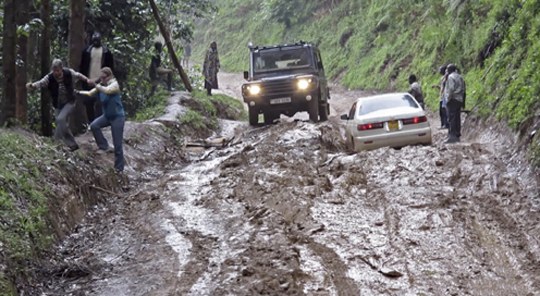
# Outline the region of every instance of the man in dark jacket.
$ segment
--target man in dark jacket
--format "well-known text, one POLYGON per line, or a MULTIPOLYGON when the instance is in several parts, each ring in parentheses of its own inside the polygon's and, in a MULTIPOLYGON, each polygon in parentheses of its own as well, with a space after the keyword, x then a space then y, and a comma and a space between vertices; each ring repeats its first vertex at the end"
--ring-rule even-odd
MULTIPOLYGON (((106 46, 102 45, 101 34, 96 32, 92 35, 91 44, 83 50, 80 67, 80 72, 95 82, 99 82, 100 70, 104 67, 108 67, 114 71, 114 61, 112 53, 106 46)), ((94 98, 90 98, 85 101, 86 111, 89 123, 101 115, 101 105, 99 101, 94 98)), ((92 89, 93 87, 83 82, 83 89, 88 90, 92 89)))
POLYGON ((444 91, 447 102, 448 119, 449 125, 448 139, 445 143, 455 143, 460 141, 461 133, 461 110, 466 97, 466 87, 465 82, 461 75, 457 71, 457 67, 453 64, 449 64, 446 71, 448 75, 444 91))
POLYGON ((56 118, 56 127, 54 136, 56 140, 61 140, 73 151, 79 148, 69 128, 69 117, 75 109, 75 95, 74 86, 77 81, 80 80, 86 83, 91 83, 91 80, 82 74, 68 68, 64 68, 61 60, 55 59, 51 65, 52 72, 47 75, 37 82, 29 83, 26 85, 29 90, 38 89, 48 89, 51 95, 56 118))
POLYGON ((162 82, 165 78, 167 85, 167 89, 172 92, 172 85, 173 71, 162 66, 162 60, 163 46, 161 42, 155 42, 154 46, 155 50, 155 54, 152 57, 149 71, 149 75, 151 80, 152 87, 150 95, 151 96, 154 94, 160 82, 162 82))

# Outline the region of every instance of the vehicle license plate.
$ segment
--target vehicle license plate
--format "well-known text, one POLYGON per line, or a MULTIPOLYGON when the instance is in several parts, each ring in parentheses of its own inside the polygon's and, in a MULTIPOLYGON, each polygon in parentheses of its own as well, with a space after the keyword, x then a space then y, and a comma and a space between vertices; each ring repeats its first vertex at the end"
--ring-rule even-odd
POLYGON ((270 104, 278 104, 289 103, 291 102, 291 98, 289 97, 286 97, 284 98, 271 99, 270 101, 270 104))
POLYGON ((399 124, 397 120, 393 120, 395 121, 388 121, 388 127, 389 131, 397 131, 399 128, 399 124))

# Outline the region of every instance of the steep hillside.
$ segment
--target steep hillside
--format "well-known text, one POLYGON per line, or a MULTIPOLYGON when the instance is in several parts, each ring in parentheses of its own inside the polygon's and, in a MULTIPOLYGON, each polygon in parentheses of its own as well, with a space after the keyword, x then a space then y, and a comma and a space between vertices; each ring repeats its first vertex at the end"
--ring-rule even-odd
POLYGON ((539 108, 540 75, 535 66, 540 62, 540 2, 523 0, 428 0, 424 1, 398 0, 357 1, 353 0, 316 0, 312 1, 288 0, 257 1, 252 0, 220 0, 219 11, 211 22, 200 23, 196 34, 197 54, 200 58, 209 41, 215 40, 219 44, 223 68, 228 71, 239 71, 247 69, 247 43, 251 41, 255 44, 272 44, 302 40, 310 41, 320 45, 327 69, 331 76, 349 88, 376 89, 406 89, 408 74, 415 73, 421 78, 431 107, 438 105, 437 92, 429 87, 438 82, 437 68, 444 63, 455 62, 464 74, 469 87, 467 109, 472 109, 483 115, 496 113, 499 119, 507 120, 512 128, 517 128, 533 116, 539 108))

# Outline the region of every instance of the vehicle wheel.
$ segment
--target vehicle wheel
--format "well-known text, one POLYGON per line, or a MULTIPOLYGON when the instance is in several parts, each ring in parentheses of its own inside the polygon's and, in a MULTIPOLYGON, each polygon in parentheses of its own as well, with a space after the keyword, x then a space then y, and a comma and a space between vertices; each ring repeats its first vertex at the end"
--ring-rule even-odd
POLYGON ((249 124, 253 126, 259 125, 258 124, 259 116, 259 112, 257 109, 253 108, 249 108, 249 112, 248 110, 249 116, 249 124))
POLYGON ((279 114, 277 114, 273 112, 265 112, 264 115, 264 120, 265 124, 273 124, 275 120, 279 117, 279 114))
POLYGON ((354 140, 353 136, 352 138, 351 136, 347 142, 347 145, 350 150, 350 152, 356 152, 356 149, 354 140))
POLYGON ((328 103, 324 104, 321 104, 319 107, 319 111, 320 121, 326 121, 328 120, 329 112, 329 107, 328 103))
POLYGON ((313 98, 309 103, 308 101, 309 106, 308 107, 309 118, 312 122, 316 122, 315 123, 319 121, 319 102, 318 98, 313 98))

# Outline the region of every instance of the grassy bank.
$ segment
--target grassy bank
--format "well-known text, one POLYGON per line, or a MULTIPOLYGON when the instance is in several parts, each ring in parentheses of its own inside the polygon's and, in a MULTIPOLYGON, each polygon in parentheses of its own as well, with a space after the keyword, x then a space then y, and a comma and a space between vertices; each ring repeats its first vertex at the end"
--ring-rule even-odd
POLYGON ((407 75, 414 73, 421 78, 429 105, 434 109, 438 102, 437 91, 429 87, 440 79, 436 71, 441 64, 452 62, 458 64, 468 84, 468 96, 467 107, 483 115, 495 114, 499 119, 506 120, 512 128, 516 128, 540 107, 538 96, 540 90, 539 75, 536 67, 540 62, 540 2, 529 0, 486 0, 472 1, 450 0, 446 1, 430 0, 421 2, 405 0, 357 1, 340 1, 320 0, 304 2, 299 0, 247 1, 219 0, 219 12, 211 22, 200 24, 196 36, 197 54, 200 59, 210 41, 216 40, 219 46, 222 65, 228 71, 242 71, 248 68, 247 45, 250 41, 256 44, 273 44, 303 40, 319 43, 329 75, 349 88, 407 90, 407 75))
POLYGON ((12 130, 0 129, 0 291, 5 293, 0 295, 17 295, 15 286, 31 286, 30 282, 36 275, 36 265, 40 266, 52 244, 66 235, 79 223, 86 213, 88 208, 98 201, 99 195, 91 186, 115 190, 118 186, 116 179, 112 172, 107 171, 93 159, 91 154, 84 151, 68 152, 60 145, 55 144, 49 139, 45 139, 23 130, 12 130))
POLYGON ((180 123, 188 129, 194 130, 196 134, 205 135, 209 135, 209 133, 218 129, 219 125, 218 119, 241 120, 246 120, 247 116, 242 103, 236 99, 222 94, 215 94, 211 96, 208 96, 205 91, 195 90, 192 94, 192 99, 181 102, 188 107, 188 111, 179 118, 180 123))
POLYGON ((55 155, 50 145, 44 144, 40 145, 15 132, 2 130, 0 134, 0 241, 0 251, 7 267, 0 271, 0 291, 13 291, 11 279, 24 272, 21 262, 30 258, 36 257, 51 244, 51 236, 46 226, 47 216, 47 199, 52 196, 48 188, 44 175, 52 172, 47 170, 53 167, 54 158, 50 156, 55 155))

